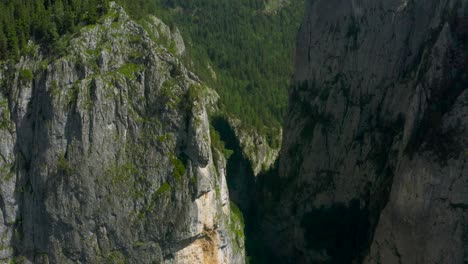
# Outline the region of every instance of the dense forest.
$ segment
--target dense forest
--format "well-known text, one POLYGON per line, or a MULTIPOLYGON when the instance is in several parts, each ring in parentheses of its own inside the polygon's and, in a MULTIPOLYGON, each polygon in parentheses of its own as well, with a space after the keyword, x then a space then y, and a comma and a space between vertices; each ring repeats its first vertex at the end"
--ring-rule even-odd
MULTIPOLYGON (((27 44, 30 39, 39 45, 47 52, 52 54, 61 51, 62 46, 65 44, 65 39, 60 39, 65 35, 75 33, 83 26, 96 23, 101 16, 107 12, 108 4, 109 0, 37 0, 33 1, 27 0, 0 0, 0 60, 12 59, 16 59, 27 51, 27 44)), ((155 5, 152 1, 144 0, 120 0, 119 3, 127 8, 135 19, 143 18, 147 13, 154 12, 155 5)))
POLYGON ((107 7, 106 0, 51 0, 41 0, 37 1, 19 0, 2 0, 0 3, 0 60, 19 58, 21 52, 26 52, 27 43, 31 39, 51 51, 59 44, 60 36, 75 32, 80 26, 93 23, 105 12, 107 7))
MULTIPOLYGON (((188 45, 188 54, 183 58, 187 63, 204 81, 217 90, 221 97, 225 112, 240 118, 246 126, 253 127, 271 139, 280 125, 287 102, 287 88, 292 69, 292 61, 294 41, 303 12, 303 0, 293 0, 286 6, 276 12, 267 12, 265 0, 240 0, 232 1, 206 0, 194 1, 172 0, 117 0, 133 18, 140 20, 149 14, 155 14, 172 26, 176 26, 181 30, 188 45)), ((27 41, 32 40, 51 56, 65 53, 67 37, 75 33, 83 26, 95 23, 106 12, 108 0, 0 0, 0 60, 17 59, 22 54, 27 53, 27 41)))
POLYGON ((280 127, 287 103, 287 89, 292 70, 295 39, 302 17, 304 0, 291 0, 288 5, 274 12, 267 12, 267 6, 277 1, 273 0, 267 3, 263 0, 241 0, 231 1, 207 0, 195 1, 173 0, 157 0, 156 14, 165 21, 175 24, 184 34, 186 41, 190 42, 189 58, 194 62, 194 69, 201 78, 216 89, 220 95, 226 111, 240 117, 247 126, 254 127, 265 135, 279 133, 272 128, 280 127), (210 68, 214 69, 215 75, 210 68))

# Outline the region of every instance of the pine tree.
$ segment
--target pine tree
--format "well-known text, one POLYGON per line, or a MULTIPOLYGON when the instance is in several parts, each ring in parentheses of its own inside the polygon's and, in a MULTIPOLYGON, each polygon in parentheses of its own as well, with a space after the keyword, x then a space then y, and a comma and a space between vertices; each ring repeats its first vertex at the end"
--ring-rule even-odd
POLYGON ((4 60, 8 57, 8 53, 7 40, 3 32, 3 25, 4 24, 0 23, 0 60, 4 60))
POLYGON ((56 0, 54 4, 53 5, 53 12, 52 12, 54 17, 55 23, 57 26, 57 31, 61 34, 63 34, 67 32, 67 30, 64 26, 65 22, 65 12, 64 7, 61 0, 56 0))
POLYGON ((6 24, 5 27, 5 33, 7 41, 7 46, 9 51, 9 55, 8 57, 12 58, 16 58, 19 54, 18 38, 16 33, 15 24, 13 23, 8 23, 8 21, 14 21, 12 20, 10 15, 10 19, 8 19, 6 24))

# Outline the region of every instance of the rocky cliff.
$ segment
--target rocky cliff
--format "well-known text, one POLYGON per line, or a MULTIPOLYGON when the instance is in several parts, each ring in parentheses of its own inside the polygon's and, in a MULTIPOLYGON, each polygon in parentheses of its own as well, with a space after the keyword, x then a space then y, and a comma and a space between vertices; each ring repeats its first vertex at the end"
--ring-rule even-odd
POLYGON ((110 11, 98 24, 85 27, 77 35, 69 37, 63 56, 47 57, 31 43, 29 55, 17 62, 0 65, 0 258, 2 262, 31 263, 244 263, 243 234, 241 217, 231 210, 225 175, 226 162, 222 154, 211 145, 208 116, 217 99, 216 93, 205 86, 180 63, 177 56, 184 52, 185 47, 178 31, 172 31, 155 17, 139 24, 131 20, 120 6, 111 3, 110 11))
POLYGON ((272 168, 279 155, 282 134, 282 130, 278 129, 274 131, 274 137, 271 141, 276 142, 275 146, 269 142, 266 137, 260 134, 254 129, 249 129, 242 126, 241 120, 233 117, 227 117, 229 127, 233 130, 235 137, 239 142, 242 153, 249 162, 254 175, 257 176, 261 173, 265 172, 272 168))
POLYGON ((310 2, 298 38, 295 72, 285 127, 279 169, 280 189, 272 192, 279 197, 265 223, 269 241, 277 258, 283 258, 285 263, 468 263, 468 59, 468 2, 464 0, 368 0, 317 0, 310 2))

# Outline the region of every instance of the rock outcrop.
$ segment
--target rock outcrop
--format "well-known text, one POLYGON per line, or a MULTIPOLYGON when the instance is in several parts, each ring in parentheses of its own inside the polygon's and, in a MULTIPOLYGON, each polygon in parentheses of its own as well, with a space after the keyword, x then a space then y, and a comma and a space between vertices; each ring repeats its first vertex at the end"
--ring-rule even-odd
POLYGON ((273 167, 279 155, 282 135, 282 130, 279 128, 277 133, 271 133, 277 135, 278 138, 272 140, 279 142, 275 147, 270 145, 266 137, 260 134, 254 129, 243 128, 241 120, 229 116, 228 120, 229 126, 232 128, 239 143, 242 153, 251 164, 250 165, 255 176, 267 171, 273 167))
POLYGON ((263 12, 270 14, 274 14, 276 13, 284 7, 289 4, 290 1, 286 0, 268 0, 270 1, 266 1, 265 6, 263 12))
POLYGON ((310 2, 298 39, 295 71, 283 139, 283 148, 280 156, 278 202, 265 222, 265 229, 270 236, 267 240, 283 263, 466 263, 468 259, 468 78, 467 70, 468 16, 468 2, 464 0, 380 0, 376 1, 356 0, 319 0, 310 2))
POLYGON ((20 62, 0 65, 0 258, 2 262, 32 263, 244 263, 243 235, 239 217, 232 215, 225 176, 226 160, 210 143, 208 113, 217 99, 216 93, 205 86, 179 62, 177 56, 185 51, 185 47, 178 31, 170 32, 169 28, 156 18, 149 19, 141 26, 130 19, 122 8, 112 3, 110 10, 97 24, 85 27, 67 43, 65 55, 50 59, 37 50, 22 58, 20 62))

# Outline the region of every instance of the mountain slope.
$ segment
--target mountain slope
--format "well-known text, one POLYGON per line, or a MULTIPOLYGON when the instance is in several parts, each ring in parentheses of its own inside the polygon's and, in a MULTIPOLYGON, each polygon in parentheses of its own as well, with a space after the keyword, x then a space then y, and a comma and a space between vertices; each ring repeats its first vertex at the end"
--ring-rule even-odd
MULTIPOLYGON (((232 214, 225 177, 225 159, 216 148, 211 146, 208 112, 212 110, 218 97, 216 93, 203 85, 195 75, 187 70, 170 51, 175 47, 161 45, 178 34, 161 30, 167 27, 154 17, 142 27, 130 19, 121 7, 112 2, 108 13, 95 24, 85 27, 67 43, 66 55, 53 59, 46 57, 30 42, 32 54, 21 58, 18 63, 6 63, 1 66, 0 122, 1 232, 1 244, 0 259, 26 263, 244 263, 242 224, 236 210, 232 214)), ((178 38, 169 43, 179 42, 176 48, 184 47, 178 38)))
POLYGON ((158 7, 155 11, 163 20, 180 28, 188 44, 189 60, 193 61, 193 69, 199 76, 219 93, 225 112, 241 120, 244 127, 254 128, 263 135, 268 137, 268 143, 275 148, 279 148, 278 131, 282 123, 287 101, 287 89, 293 66, 293 60, 294 42, 304 10, 304 0, 278 1, 249 0, 227 1, 205 0, 198 1, 158 0, 158 7), (264 11, 268 7, 269 11, 264 11))

